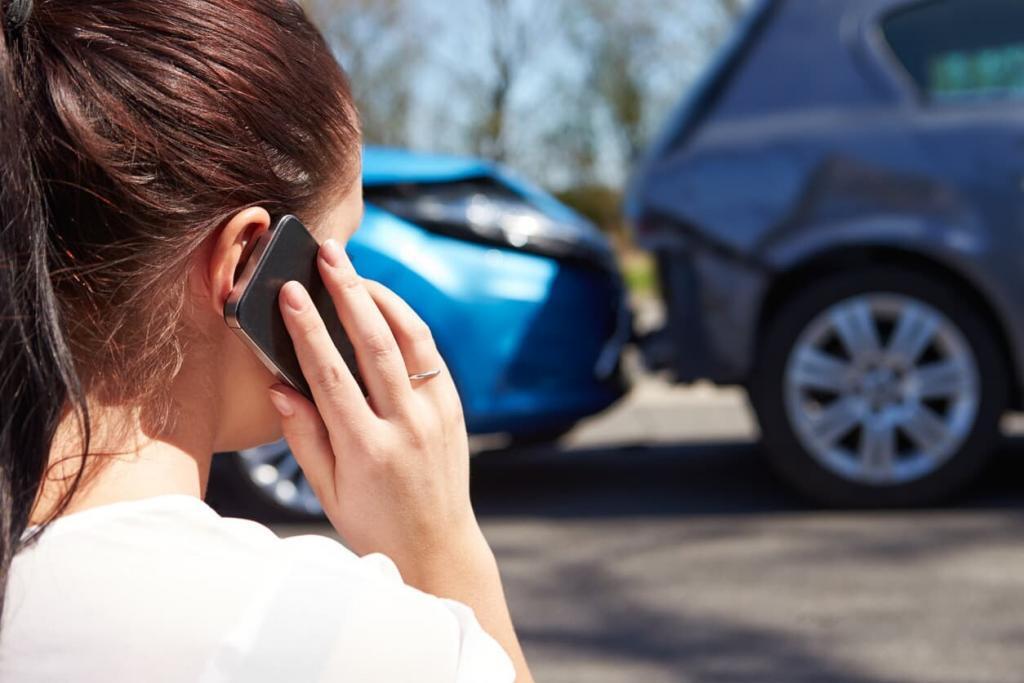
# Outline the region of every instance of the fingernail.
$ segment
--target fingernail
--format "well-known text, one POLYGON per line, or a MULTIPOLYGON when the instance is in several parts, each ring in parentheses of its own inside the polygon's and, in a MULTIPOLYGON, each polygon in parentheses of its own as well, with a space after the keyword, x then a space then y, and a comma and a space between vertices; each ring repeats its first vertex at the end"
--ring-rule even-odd
POLYGON ((277 411, 284 417, 291 417, 294 413, 294 409, 289 399, 282 393, 272 387, 269 393, 271 402, 277 411))
POLYGON ((290 281, 283 286, 282 291, 282 296, 286 305, 294 311, 299 312, 304 309, 308 300, 308 296, 301 284, 295 281, 290 281))
POLYGON ((339 266, 342 262, 344 255, 341 247, 335 239, 328 239, 322 244, 320 252, 324 261, 329 265, 333 267, 339 266))

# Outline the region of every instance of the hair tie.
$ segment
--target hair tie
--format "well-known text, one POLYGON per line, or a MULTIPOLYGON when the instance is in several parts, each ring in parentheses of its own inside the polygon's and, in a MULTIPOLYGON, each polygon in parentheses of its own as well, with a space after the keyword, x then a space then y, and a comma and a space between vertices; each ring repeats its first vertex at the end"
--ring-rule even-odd
POLYGON ((4 11, 4 24, 6 29, 10 31, 17 31, 24 27, 30 19, 33 10, 34 0, 10 0, 5 4, 4 11))

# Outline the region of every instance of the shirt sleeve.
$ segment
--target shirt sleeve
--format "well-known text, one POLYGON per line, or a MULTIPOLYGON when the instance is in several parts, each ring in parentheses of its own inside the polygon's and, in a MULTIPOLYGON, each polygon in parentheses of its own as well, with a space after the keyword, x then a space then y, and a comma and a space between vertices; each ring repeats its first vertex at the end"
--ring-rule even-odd
MULTIPOLYGON (((498 683, 514 683, 515 675, 514 665, 500 644, 484 630, 470 607, 458 601, 429 596, 431 600, 435 600, 447 610, 454 619, 458 642, 455 683, 493 682, 498 683)), ((403 584, 398 568, 390 558, 381 554, 372 554, 360 558, 360 562, 389 581, 403 585, 406 589, 422 595, 426 595, 403 584)))
POLYGON ((353 681, 439 683, 514 683, 515 674, 512 662, 500 645, 482 628, 469 606, 427 594, 404 584, 393 562, 380 554, 359 558, 340 544, 324 537, 303 536, 282 540, 283 551, 277 579, 254 598, 236 628, 227 634, 212 664, 204 681, 353 681))
POLYGON ((455 617, 458 623, 461 638, 456 677, 456 683, 475 683, 479 681, 493 681, 503 683, 514 683, 515 675, 514 666, 507 654, 497 641, 484 631, 471 608, 454 600, 441 600, 455 617))

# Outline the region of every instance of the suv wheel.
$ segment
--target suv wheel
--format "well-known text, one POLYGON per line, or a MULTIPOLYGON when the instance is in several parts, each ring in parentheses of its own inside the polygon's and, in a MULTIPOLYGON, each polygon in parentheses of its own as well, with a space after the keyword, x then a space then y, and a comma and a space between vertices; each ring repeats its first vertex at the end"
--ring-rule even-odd
POLYGON ((922 273, 883 266, 842 272, 815 283, 783 306, 769 323, 750 389, 769 457, 784 477, 809 496, 831 505, 890 506, 924 504, 947 495, 974 478, 990 455, 1007 401, 1007 366, 992 329, 960 293, 942 281, 922 273))

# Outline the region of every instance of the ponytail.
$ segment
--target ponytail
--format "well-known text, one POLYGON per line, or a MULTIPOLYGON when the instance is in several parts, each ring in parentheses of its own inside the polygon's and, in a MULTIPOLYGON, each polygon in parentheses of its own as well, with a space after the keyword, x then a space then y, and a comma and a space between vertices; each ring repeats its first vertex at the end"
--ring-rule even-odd
POLYGON ((32 98, 25 86, 26 61, 19 52, 32 2, 14 0, 4 3, 4 30, 0 32, 0 402, 0 572, 0 610, 2 614, 9 572, 14 556, 25 540, 23 536, 46 471, 51 445, 59 422, 67 404, 77 405, 86 445, 88 441, 88 422, 85 404, 68 346, 60 327, 58 308, 50 276, 50 251, 44 194, 35 163, 28 126, 32 120, 29 103, 32 98))

